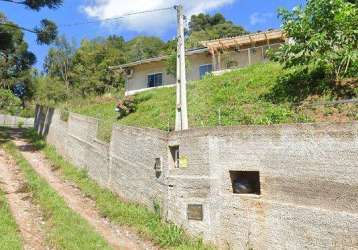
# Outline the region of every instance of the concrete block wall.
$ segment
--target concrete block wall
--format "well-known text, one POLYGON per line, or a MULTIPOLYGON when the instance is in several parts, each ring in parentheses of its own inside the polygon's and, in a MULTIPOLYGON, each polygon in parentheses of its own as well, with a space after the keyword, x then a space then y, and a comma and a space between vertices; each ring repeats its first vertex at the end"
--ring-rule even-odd
POLYGON ((19 127, 20 125, 23 127, 33 127, 34 125, 34 119, 32 118, 25 118, 14 116, 4 114, 0 114, 0 126, 7 127, 19 127))
POLYGON ((116 126, 113 130, 110 149, 111 161, 110 169, 111 173, 110 186, 115 191, 121 196, 128 200, 147 205, 152 208, 155 202, 161 203, 164 210, 166 208, 165 200, 168 187, 166 181, 167 171, 163 167, 161 175, 157 177, 154 167, 156 158, 160 158, 163 166, 167 166, 167 137, 166 133, 157 130, 149 129, 143 129, 121 126, 116 126))
POLYGON ((55 111, 49 129, 47 140, 58 148, 61 153, 79 167, 85 168, 93 179, 117 193, 126 200, 141 203, 152 209, 155 202, 161 203, 163 216, 188 230, 192 234, 198 235, 224 249, 358 249, 358 123, 312 124, 302 124, 267 126, 245 126, 211 129, 194 129, 179 133, 175 132, 167 133, 157 130, 118 126, 113 129, 111 143, 107 144, 96 139, 98 120, 71 114, 68 123, 59 120, 59 112, 55 111), (233 194, 230 171, 258 171, 260 175, 261 194, 233 194), (180 156, 187 163, 185 168, 175 168, 169 146, 179 146, 180 156), (202 205, 203 220, 188 220, 188 208, 189 204, 202 205), (162 171, 160 176, 156 175, 154 168, 156 157, 162 160, 162 171))
POLYGON ((241 249, 246 245, 258 249, 309 249, 313 248, 322 249, 358 249, 358 123, 347 123, 345 124, 313 124, 270 126, 244 126, 237 128, 230 128, 211 131, 209 138, 211 158, 210 162, 211 176, 214 181, 211 186, 213 195, 221 197, 212 199, 213 216, 211 221, 220 221, 213 227, 218 229, 213 235, 221 235, 215 240, 221 245, 228 241, 233 249, 241 249), (261 195, 241 195, 233 194, 229 171, 232 170, 260 171, 261 195))

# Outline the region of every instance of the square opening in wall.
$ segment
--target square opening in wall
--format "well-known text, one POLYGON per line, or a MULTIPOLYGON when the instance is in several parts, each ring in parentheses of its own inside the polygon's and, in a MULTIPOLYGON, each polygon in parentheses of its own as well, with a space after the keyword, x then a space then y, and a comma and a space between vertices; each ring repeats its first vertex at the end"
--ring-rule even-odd
POLYGON ((187 209, 187 214, 188 220, 192 220, 203 221, 203 205, 201 204, 188 204, 187 209))
POLYGON ((180 160, 179 145, 175 145, 177 146, 171 146, 169 147, 171 155, 172 165, 175 168, 179 168, 180 166, 180 160))
POLYGON ((233 191, 233 193, 238 194, 254 194, 259 195, 261 194, 260 183, 260 173, 257 171, 230 171, 230 175, 233 191))

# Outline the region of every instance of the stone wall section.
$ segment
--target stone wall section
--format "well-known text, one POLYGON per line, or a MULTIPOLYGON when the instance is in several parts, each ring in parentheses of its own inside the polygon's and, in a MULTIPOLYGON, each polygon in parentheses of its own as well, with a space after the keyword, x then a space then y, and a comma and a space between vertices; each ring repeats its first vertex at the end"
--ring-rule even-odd
MULTIPOLYGON (((146 129, 121 126, 114 126, 110 144, 99 141, 96 136, 99 121, 71 113, 68 122, 61 121, 59 111, 54 111, 48 130, 47 141, 52 144, 68 159, 80 168, 86 169, 91 177, 99 183, 115 192, 125 200, 143 204, 152 209, 160 203, 162 215, 193 234, 202 236, 205 240, 213 242, 223 249, 358 249, 358 123, 312 124, 303 124, 264 126, 244 126, 208 129, 192 129, 181 133, 175 132, 168 133, 153 129, 146 129), (259 172, 260 194, 234 194, 230 172, 253 171, 259 172), (190 219, 188 208, 192 205, 202 208, 202 218, 190 219), (175 166, 170 147, 179 146, 180 158, 180 166, 175 166), (155 171, 155 162, 161 162, 160 173, 155 171)), ((40 117, 49 112, 41 112, 36 120, 44 122, 49 119, 40 117)))
POLYGON ((0 114, 0 126, 7 127, 20 127, 18 126, 25 127, 33 127, 34 125, 34 119, 32 118, 25 118, 14 116, 4 114, 0 114))

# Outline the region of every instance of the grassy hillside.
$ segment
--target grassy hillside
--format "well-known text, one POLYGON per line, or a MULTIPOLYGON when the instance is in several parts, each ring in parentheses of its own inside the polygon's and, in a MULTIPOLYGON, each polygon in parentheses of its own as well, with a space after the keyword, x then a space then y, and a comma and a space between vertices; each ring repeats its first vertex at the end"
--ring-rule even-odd
MULTIPOLYGON (((204 127, 227 126, 246 124, 266 124, 289 123, 334 120, 343 121, 347 120, 358 119, 357 112, 357 104, 349 104, 333 106, 318 106, 313 108, 304 103, 331 100, 348 96, 353 97, 357 95, 357 88, 339 95, 328 84, 321 82, 309 82, 314 80, 315 72, 297 75, 283 70, 280 65, 273 63, 257 64, 257 65, 227 73, 221 76, 208 76, 203 80, 191 83, 188 88, 188 103, 190 127, 204 127)), ((99 138, 109 141, 112 125, 115 123, 133 126, 157 128, 168 131, 174 129, 175 115, 175 88, 164 88, 146 92, 136 95, 137 107, 135 112, 122 119, 118 120, 114 111, 116 99, 112 97, 98 97, 85 100, 77 100, 68 104, 67 108, 73 112, 101 119, 99 138)))

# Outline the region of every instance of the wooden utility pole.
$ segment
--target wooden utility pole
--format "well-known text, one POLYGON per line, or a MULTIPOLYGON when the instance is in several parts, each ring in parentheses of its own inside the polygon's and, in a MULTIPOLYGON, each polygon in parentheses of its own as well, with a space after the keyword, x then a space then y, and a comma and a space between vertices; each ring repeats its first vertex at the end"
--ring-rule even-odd
POLYGON ((177 31, 177 80, 176 82, 177 86, 177 90, 176 97, 177 95, 176 110, 176 122, 175 129, 176 131, 187 130, 189 126, 188 125, 187 100, 187 91, 186 87, 187 83, 186 77, 185 50, 184 22, 184 12, 182 4, 174 7, 177 11, 178 24, 177 31))

